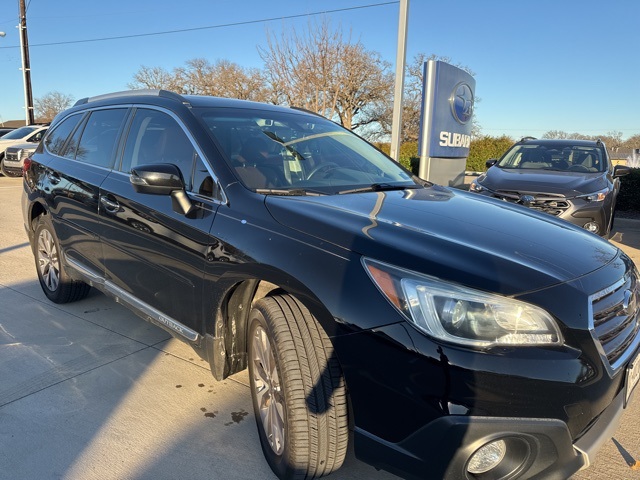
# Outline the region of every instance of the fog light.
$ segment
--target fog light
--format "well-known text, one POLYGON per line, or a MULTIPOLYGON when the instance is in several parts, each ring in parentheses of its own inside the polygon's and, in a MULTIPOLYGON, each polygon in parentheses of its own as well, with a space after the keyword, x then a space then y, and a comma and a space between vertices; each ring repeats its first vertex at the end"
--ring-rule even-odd
POLYGON ((467 468, 468 472, 472 474, 483 474, 496 467, 501 463, 505 456, 506 452, 506 443, 502 440, 498 440, 489 443, 477 450, 470 458, 467 468))
POLYGON ((600 229, 599 225, 595 222, 587 222, 583 227, 583 228, 592 233, 596 234, 598 233, 600 229))

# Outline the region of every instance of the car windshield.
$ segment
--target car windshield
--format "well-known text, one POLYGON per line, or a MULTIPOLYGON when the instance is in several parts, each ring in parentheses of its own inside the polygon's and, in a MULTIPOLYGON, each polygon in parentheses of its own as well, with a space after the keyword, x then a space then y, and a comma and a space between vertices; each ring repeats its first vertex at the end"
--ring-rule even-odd
POLYGON ((371 190, 376 191, 395 189, 416 188, 420 186, 405 169, 356 135, 326 119, 308 114, 261 110, 238 110, 203 108, 197 111, 211 134, 221 147, 229 163, 235 170, 241 181, 249 188, 261 193, 282 194, 325 194, 354 193, 371 190))
POLYGON ((2 136, 2 140, 11 139, 9 140, 21 139, 25 137, 39 128, 40 127, 35 127, 25 126, 12 131, 2 136))
POLYGON ((587 173, 604 171, 607 167, 604 152, 604 147, 597 146, 573 145, 566 143, 524 144, 516 145, 511 149, 496 163, 498 167, 510 169, 530 169, 579 172, 587 173))

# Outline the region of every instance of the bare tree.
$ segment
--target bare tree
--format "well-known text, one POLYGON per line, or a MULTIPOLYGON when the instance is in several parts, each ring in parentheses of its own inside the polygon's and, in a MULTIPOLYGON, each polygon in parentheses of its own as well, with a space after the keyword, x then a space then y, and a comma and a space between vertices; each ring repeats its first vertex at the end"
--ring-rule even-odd
POLYGON ((175 68, 171 73, 160 67, 150 67, 142 66, 134 76, 134 81, 128 85, 131 88, 167 89, 182 94, 193 94, 225 97, 259 101, 267 101, 267 96, 264 79, 259 69, 247 69, 227 60, 218 60, 214 65, 202 57, 186 61, 186 66, 175 68))
POLYGON ((360 42, 352 42, 344 37, 341 29, 332 30, 329 21, 324 19, 320 24, 312 24, 300 35, 294 28, 278 37, 268 33, 267 46, 258 48, 265 65, 265 75, 271 91, 271 102, 305 108, 331 119, 339 120, 342 125, 348 128, 356 128, 376 121, 380 105, 388 99, 393 83, 389 70, 389 64, 381 60, 378 54, 367 51, 360 42))
POLYGON ((46 94, 39 98, 35 99, 35 116, 38 122, 49 122, 60 112, 70 107, 74 100, 72 96, 53 91, 46 94))
POLYGON ((128 87, 132 89, 162 89, 174 91, 180 93, 184 93, 181 86, 178 84, 175 73, 172 73, 167 71, 161 67, 150 67, 142 65, 134 77, 133 82, 129 83, 128 87))
POLYGON ((227 60, 219 60, 212 64, 207 60, 202 58, 186 61, 186 68, 175 69, 175 77, 182 86, 184 93, 207 95, 257 101, 267 101, 267 91, 265 85, 265 80, 259 69, 243 67, 227 60))
POLYGON ((613 152, 617 152, 619 148, 623 145, 622 132, 618 131, 611 131, 604 135, 599 137, 606 145, 609 151, 613 152))

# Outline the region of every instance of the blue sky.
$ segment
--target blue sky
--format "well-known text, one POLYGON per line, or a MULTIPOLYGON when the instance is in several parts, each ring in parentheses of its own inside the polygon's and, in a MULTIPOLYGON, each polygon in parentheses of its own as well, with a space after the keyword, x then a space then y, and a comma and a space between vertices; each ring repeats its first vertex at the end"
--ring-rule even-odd
MULTIPOLYGON (((453 63, 465 65, 475 72, 477 104, 476 113, 484 135, 507 135, 516 138, 526 135, 539 136, 550 129, 593 135, 619 131, 625 139, 640 132, 640 19, 640 3, 636 0, 542 0, 538 1, 458 0, 410 0, 407 51, 407 61, 420 52, 450 57, 453 63)), ((34 99, 54 90, 77 98, 126 89, 140 66, 160 66, 170 70, 193 58, 226 59, 246 67, 263 67, 256 46, 265 44, 268 30, 277 34, 283 29, 304 29, 310 18, 280 19, 284 17, 382 3, 386 0, 184 0, 180 1, 152 0, 95 2, 84 0, 28 0, 27 18, 34 99), (213 26, 219 27, 168 34, 97 41, 106 38, 213 26)), ((2 0, 0 7, 0 30, 7 33, 0 43, 0 122, 24 117, 24 100, 18 32, 18 0, 2 0)), ((384 59, 395 65, 399 3, 328 13, 332 24, 360 39, 368 50, 379 52, 384 59)))

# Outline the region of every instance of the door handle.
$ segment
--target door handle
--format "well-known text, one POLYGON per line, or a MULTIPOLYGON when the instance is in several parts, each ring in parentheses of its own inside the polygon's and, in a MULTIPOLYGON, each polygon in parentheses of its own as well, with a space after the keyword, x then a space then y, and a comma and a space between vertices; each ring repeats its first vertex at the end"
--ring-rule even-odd
POLYGON ((116 213, 120 210, 120 206, 118 202, 110 199, 106 196, 100 196, 100 202, 108 212, 112 213, 116 213))

